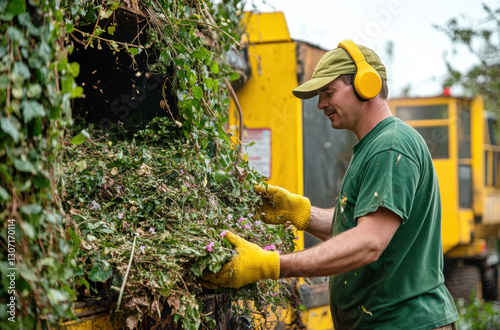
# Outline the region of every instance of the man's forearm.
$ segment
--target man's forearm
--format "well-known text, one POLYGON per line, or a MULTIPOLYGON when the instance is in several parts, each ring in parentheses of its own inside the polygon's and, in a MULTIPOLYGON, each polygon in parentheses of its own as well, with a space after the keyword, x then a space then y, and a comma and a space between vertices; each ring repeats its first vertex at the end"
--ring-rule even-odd
POLYGON ((333 221, 334 208, 330 209, 323 209, 311 206, 310 222, 308 226, 305 231, 323 241, 325 241, 331 237, 332 219, 333 221))
MULTIPOLYGON (((377 260, 390 242, 395 233, 402 222, 401 218, 393 212, 382 207, 376 211, 365 216, 361 217, 357 220, 357 226, 308 249, 280 256, 280 278, 293 277, 304 277, 329 276, 347 272, 354 269, 359 268, 377 260)), ((320 218, 326 216, 317 216, 320 218)))

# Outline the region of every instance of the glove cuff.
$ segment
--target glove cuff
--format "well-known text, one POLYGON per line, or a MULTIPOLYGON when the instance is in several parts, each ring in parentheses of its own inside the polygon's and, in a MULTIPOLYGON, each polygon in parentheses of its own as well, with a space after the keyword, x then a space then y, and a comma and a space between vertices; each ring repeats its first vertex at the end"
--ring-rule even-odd
POLYGON ((292 205, 294 212, 293 219, 293 223, 297 229, 303 231, 309 226, 311 209, 311 204, 308 198, 296 195, 298 196, 292 201, 292 205))
POLYGON ((278 280, 280 275, 280 262, 279 253, 274 251, 273 252, 269 251, 266 251, 267 256, 266 257, 266 262, 263 266, 262 271, 262 279, 269 279, 278 280))

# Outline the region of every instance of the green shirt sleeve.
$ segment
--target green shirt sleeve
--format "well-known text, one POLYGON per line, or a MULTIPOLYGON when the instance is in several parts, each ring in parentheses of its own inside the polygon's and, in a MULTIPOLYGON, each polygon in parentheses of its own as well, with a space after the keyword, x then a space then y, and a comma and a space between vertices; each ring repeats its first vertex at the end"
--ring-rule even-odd
POLYGON ((368 160, 360 173, 360 190, 354 212, 355 219, 376 211, 380 207, 387 208, 399 216, 405 224, 411 211, 412 202, 416 193, 419 175, 419 170, 417 164, 404 154, 395 150, 387 150, 375 154, 368 160))

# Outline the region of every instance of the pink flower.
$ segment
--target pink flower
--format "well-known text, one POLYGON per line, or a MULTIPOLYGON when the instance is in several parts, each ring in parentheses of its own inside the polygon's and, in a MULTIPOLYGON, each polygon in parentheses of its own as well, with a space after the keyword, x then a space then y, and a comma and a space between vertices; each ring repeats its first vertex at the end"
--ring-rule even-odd
POLYGON ((182 170, 180 170, 181 175, 184 174, 184 171, 182 170))
POLYGON ((296 235, 295 240, 299 240, 299 236, 297 236, 296 235))
POLYGON ((213 251, 213 247, 215 244, 214 242, 210 242, 209 244, 203 247, 203 248, 209 250, 207 251, 211 252, 213 251))
POLYGON ((252 218, 253 216, 252 212, 251 214, 250 212, 248 215, 249 218, 252 218))
POLYGON ((255 225, 260 226, 261 225, 261 221, 257 221, 256 220, 255 225))
POLYGON ((251 225, 250 224, 246 224, 242 226, 242 229, 250 229, 251 227, 251 225))
POLYGON ((185 185, 188 189, 190 186, 191 185, 187 182, 186 181, 185 185))
POLYGON ((276 248, 274 244, 272 244, 268 246, 267 244, 264 248, 264 250, 276 250, 276 248))
POLYGON ((231 220, 233 216, 230 214, 227 215, 227 220, 231 220))
POLYGON ((221 235, 222 238, 224 238, 227 233, 227 230, 223 230, 220 235, 221 235))
POLYGON ((91 210, 96 210, 101 208, 100 204, 94 200, 93 199, 89 208, 91 210))
POLYGON ((141 244, 140 249, 142 252, 143 254, 145 251, 146 246, 142 245, 141 244))
POLYGON ((243 217, 239 217, 241 218, 237 221, 240 223, 241 223, 247 219, 243 217))
POLYGON ((156 229, 152 227, 148 230, 153 234, 157 233, 156 232, 156 229))

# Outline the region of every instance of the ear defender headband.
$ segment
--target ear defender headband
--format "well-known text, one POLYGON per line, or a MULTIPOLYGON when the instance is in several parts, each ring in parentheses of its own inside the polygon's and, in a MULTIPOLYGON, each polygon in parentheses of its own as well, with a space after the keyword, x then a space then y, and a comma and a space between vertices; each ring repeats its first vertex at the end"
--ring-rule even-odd
POLYGON ((366 60, 358 46, 351 40, 345 40, 339 43, 338 48, 342 48, 349 54, 356 66, 357 70, 354 79, 354 92, 358 99, 363 102, 373 98, 381 92, 382 83, 380 75, 366 60))

